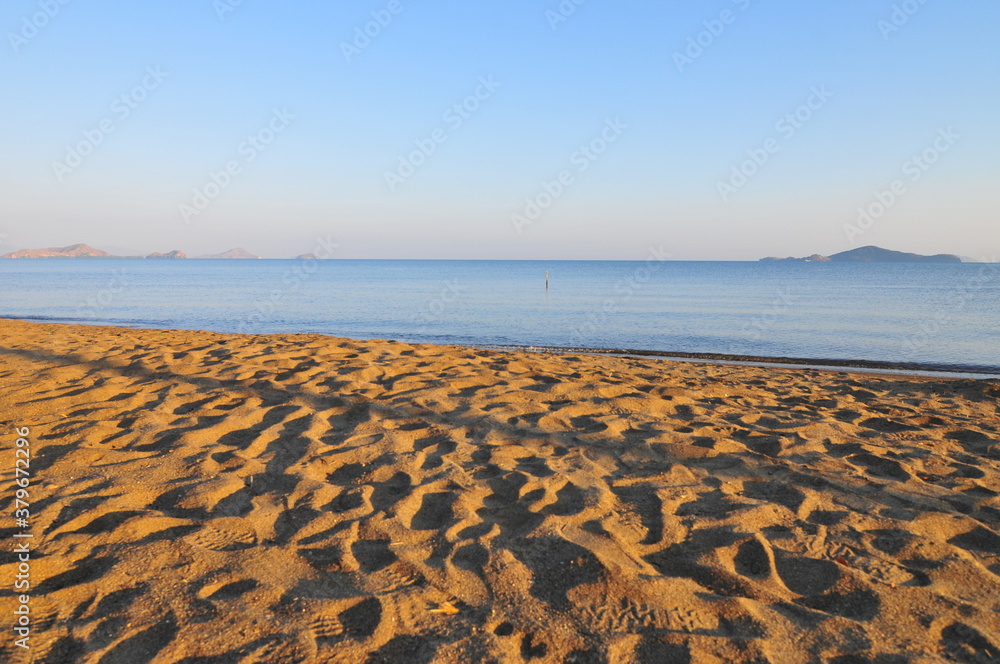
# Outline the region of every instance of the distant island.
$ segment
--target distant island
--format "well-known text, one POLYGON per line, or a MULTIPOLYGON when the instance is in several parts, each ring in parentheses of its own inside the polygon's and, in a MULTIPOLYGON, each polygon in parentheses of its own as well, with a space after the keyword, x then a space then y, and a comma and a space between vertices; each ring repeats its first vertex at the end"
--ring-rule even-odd
POLYGON ((115 258, 111 254, 91 247, 85 244, 75 244, 66 247, 29 250, 22 250, 5 254, 1 258, 115 258))
POLYGON ((150 259, 185 259, 189 257, 184 252, 177 250, 166 253, 154 252, 144 257, 150 259))
POLYGON ((807 257, 800 258, 790 257, 785 258, 771 257, 764 258, 760 261, 803 262, 858 262, 917 263, 963 263, 960 256, 948 254, 924 255, 895 251, 873 246, 863 247, 834 254, 829 257, 817 254, 807 257))
POLYGON ((789 257, 784 258, 776 257, 766 257, 759 260, 763 261, 788 262, 830 262, 832 258, 818 254, 814 254, 810 256, 801 258, 789 257))
MULTIPOLYGON (((154 252, 145 256, 117 256, 84 244, 75 244, 65 247, 55 247, 43 249, 26 249, 5 254, 0 257, 9 259, 34 258, 136 258, 159 259, 189 259, 183 251, 175 250, 166 253, 154 252)), ((258 259, 263 258, 240 248, 235 248, 219 254, 206 255, 195 257, 202 259, 258 259)))

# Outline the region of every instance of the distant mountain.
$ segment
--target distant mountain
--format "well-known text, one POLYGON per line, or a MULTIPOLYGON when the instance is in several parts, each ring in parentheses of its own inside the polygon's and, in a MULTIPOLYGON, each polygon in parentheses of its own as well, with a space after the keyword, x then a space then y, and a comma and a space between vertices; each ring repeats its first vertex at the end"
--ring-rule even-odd
POLYGON ((915 262, 930 263, 960 263, 964 261, 958 256, 947 254, 939 254, 928 256, 884 249, 874 246, 867 246, 834 254, 828 257, 817 254, 808 257, 800 258, 790 257, 786 258, 768 257, 760 261, 803 262, 889 262, 911 263, 915 262))
POLYGON ((830 260, 836 262, 891 262, 912 263, 916 262, 925 263, 962 263, 962 259, 958 256, 949 254, 923 255, 895 251, 873 246, 867 246, 835 254, 830 256, 830 260))
POLYGON ((204 259, 260 259, 260 256, 254 255, 241 248, 236 248, 219 254, 198 256, 197 258, 204 259))
POLYGON ((65 247, 29 250, 26 249, 6 254, 0 258, 110 258, 115 257, 108 253, 91 247, 85 244, 76 244, 65 247))
POLYGON ((818 254, 814 254, 808 257, 799 258, 791 257, 784 258, 774 257, 767 257, 760 260, 762 261, 796 262, 828 262, 832 259, 818 254))
MULTIPOLYGON (((85 244, 75 244, 66 247, 29 250, 25 249, 0 256, 0 258, 143 258, 142 256, 117 256, 101 250, 95 249, 85 244)), ((213 259, 259 259, 263 257, 252 254, 241 248, 235 248, 220 254, 199 256, 196 258, 213 259)), ((143 257, 145 258, 154 259, 188 259, 188 255, 178 249, 166 253, 154 252, 143 257)))
POLYGON ((294 260, 319 260, 319 257, 313 253, 305 253, 307 254, 302 254, 295 257, 294 260))

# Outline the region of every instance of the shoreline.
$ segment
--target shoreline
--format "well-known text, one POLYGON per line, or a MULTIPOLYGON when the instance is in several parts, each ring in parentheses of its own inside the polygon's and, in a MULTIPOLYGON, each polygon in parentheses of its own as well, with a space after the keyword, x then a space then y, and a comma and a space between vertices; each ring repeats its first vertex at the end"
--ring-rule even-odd
MULTIPOLYGON (((751 366, 828 371, 840 371, 889 376, 984 380, 1000 380, 1000 366, 886 361, 853 359, 776 357, 702 352, 664 351, 637 349, 594 348, 563 346, 527 345, 442 343, 392 339, 393 343, 520 352, 548 352, 558 354, 583 354, 603 356, 650 358, 665 361, 741 366, 751 366)), ((359 342, 388 340, 384 339, 357 339, 330 334, 310 332, 244 333, 197 329, 144 327, 125 327, 111 324, 70 322, 64 319, 29 319, 0 316, 0 320, 9 320, 45 325, 80 325, 91 327, 131 330, 163 330, 175 332, 199 332, 246 336, 314 335, 335 339, 343 339, 359 342)))
POLYGON ((14 440, 31 457, 25 489, 31 516, 0 522, 0 539, 31 534, 29 559, 0 564, 0 628, 7 629, 19 606, 29 605, 31 649, 26 657, 10 640, 0 643, 0 661, 205 662, 547 662, 701 662, 806 664, 847 661, 994 661, 1000 647, 1000 382, 668 361, 659 358, 501 350, 343 339, 316 334, 235 335, 207 332, 35 323, 0 319, 0 440, 4 444, 0 511, 14 517, 14 440), (18 596, 10 590, 17 573, 31 582, 18 596))

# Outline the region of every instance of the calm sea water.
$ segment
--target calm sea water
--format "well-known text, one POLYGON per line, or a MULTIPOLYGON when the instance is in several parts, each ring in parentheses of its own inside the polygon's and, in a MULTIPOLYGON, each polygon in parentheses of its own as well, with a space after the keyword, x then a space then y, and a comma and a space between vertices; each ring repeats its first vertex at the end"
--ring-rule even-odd
POLYGON ((0 316, 45 321, 240 332, 311 332, 362 339, 376 338, 428 343, 571 347, 735 354, 748 356, 910 362, 1000 371, 1000 264, 848 264, 832 263, 440 261, 350 260, 322 261, 270 260, 251 261, 106 259, 0 260, 0 316))

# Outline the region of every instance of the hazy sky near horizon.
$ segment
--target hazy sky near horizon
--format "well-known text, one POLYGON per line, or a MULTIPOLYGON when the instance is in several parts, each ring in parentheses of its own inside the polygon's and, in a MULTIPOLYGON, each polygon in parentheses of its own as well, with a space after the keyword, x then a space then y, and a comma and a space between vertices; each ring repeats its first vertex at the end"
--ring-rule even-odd
POLYGON ((339 243, 336 257, 358 258, 644 259, 652 248, 678 259, 754 260, 766 255, 829 254, 868 244, 921 253, 944 252, 1000 260, 996 155, 1000 153, 1000 44, 996 39, 1000 5, 992 0, 846 0, 841 2, 736 0, 677 2, 582 0, 515 2, 386 0, 344 3, 201 0, 87 3, 70 0, 8 0, 0 10, 4 145, 0 176, 0 252, 85 242, 117 254, 180 249, 194 256, 240 246, 269 258, 313 252, 320 237, 339 243))

